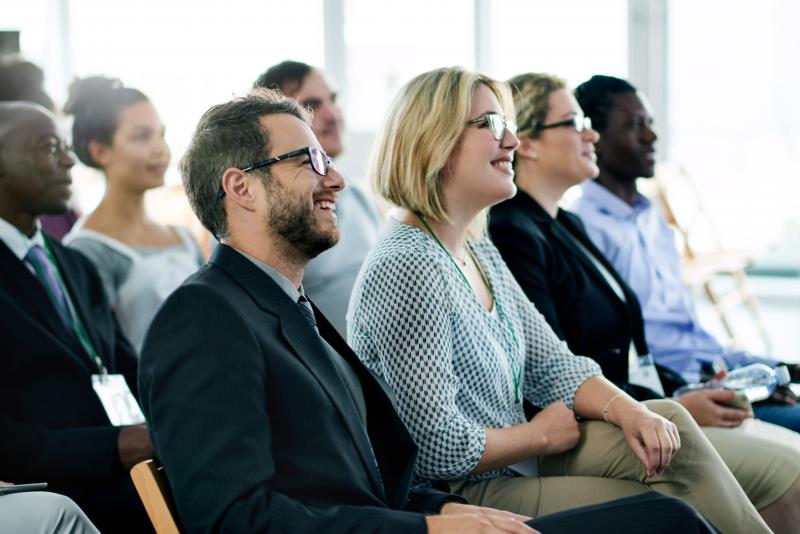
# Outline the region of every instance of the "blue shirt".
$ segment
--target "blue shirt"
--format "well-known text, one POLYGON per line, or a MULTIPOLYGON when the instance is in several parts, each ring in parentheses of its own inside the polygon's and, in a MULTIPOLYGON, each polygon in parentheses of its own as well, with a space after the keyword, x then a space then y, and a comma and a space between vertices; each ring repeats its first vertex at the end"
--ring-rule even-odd
POLYGON ((583 194, 570 209, 580 216, 592 241, 604 254, 636 294, 641 304, 647 343, 656 362, 677 372, 690 382, 699 381, 702 363, 722 359, 730 369, 755 362, 774 365, 775 361, 724 348, 699 322, 690 292, 683 282, 681 264, 673 232, 660 212, 647 198, 637 192, 633 207, 593 180, 582 185, 583 194))

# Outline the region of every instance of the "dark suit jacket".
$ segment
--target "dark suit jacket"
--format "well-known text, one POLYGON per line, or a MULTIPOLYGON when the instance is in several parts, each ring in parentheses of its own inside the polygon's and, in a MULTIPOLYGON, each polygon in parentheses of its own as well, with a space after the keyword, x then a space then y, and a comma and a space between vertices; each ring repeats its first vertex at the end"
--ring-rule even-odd
POLYGON ((578 217, 560 209, 555 220, 528 194, 520 189, 516 196, 492 208, 489 229, 492 239, 520 285, 560 338, 565 340, 574 353, 592 357, 600 364, 606 377, 619 385, 628 383, 628 351, 632 338, 639 354, 648 354, 641 310, 636 296, 588 237, 578 217), (612 275, 623 290, 625 302, 620 299, 593 263, 576 244, 576 239, 596 257, 612 275))
POLYGON ((318 336, 286 293, 253 263, 229 246, 219 245, 207 264, 169 297, 156 316, 144 342, 139 374, 143 407, 149 421, 156 453, 166 469, 181 521, 188 532, 425 532, 424 517, 408 511, 435 511, 451 496, 432 490, 408 490, 417 449, 393 408, 386 386, 361 365, 360 361, 319 311, 315 309, 320 335, 354 368, 363 389, 367 407, 367 433, 345 385, 318 336))
MULTIPOLYGON (((91 383, 91 375, 98 371, 83 350, 65 330, 44 288, 19 259, 0 240, 0 298, 2 351, 0 359, 0 479, 21 483, 47 481, 51 490, 63 493, 74 499, 100 527, 112 527, 144 521, 147 526, 146 517, 128 476, 118 458, 117 441, 119 429, 111 425, 91 383)), ((135 394, 136 388, 136 360, 133 349, 122 333, 109 305, 98 275, 88 259, 46 237, 76 309, 86 328, 93 344, 110 372, 123 374, 135 394)))

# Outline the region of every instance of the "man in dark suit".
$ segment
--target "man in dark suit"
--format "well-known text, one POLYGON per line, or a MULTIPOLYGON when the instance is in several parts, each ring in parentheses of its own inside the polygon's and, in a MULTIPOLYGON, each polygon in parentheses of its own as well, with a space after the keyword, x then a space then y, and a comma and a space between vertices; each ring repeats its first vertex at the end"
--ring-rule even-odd
POLYGON ((431 489, 409 490, 417 448, 394 411, 386 387, 369 373, 327 320, 306 300, 301 283, 304 267, 308 260, 337 242, 335 204, 344 182, 310 130, 306 113, 296 102, 266 89, 213 108, 203 116, 180 166, 186 190, 196 214, 221 242, 208 263, 169 297, 157 314, 145 339, 139 376, 142 405, 150 423, 155 451, 166 469, 182 523, 188 532, 426 532, 426 513, 469 512, 427 518, 431 532, 466 531, 484 522, 494 523, 497 532, 531 532, 518 515, 464 505, 463 499, 431 489))
POLYGON ((65 494, 77 502, 101 530, 112 532, 140 532, 149 530, 148 521, 128 475, 128 468, 152 454, 146 426, 113 427, 92 385, 92 375, 121 373, 131 387, 135 387, 136 360, 129 342, 124 338, 108 303, 96 271, 82 255, 65 248, 41 232, 37 220, 40 215, 64 213, 70 193, 70 169, 75 164, 51 113, 33 103, 0 103, 0 311, 0 338, 3 344, 0 359, 0 475, 17 483, 47 481, 51 490, 65 494))
MULTIPOLYGON (((428 488, 410 488, 417 449, 391 405, 391 392, 368 371, 321 313, 305 297, 301 283, 306 262, 338 241, 335 205, 344 183, 310 129, 305 111, 294 101, 272 91, 258 90, 247 96, 213 107, 203 115, 180 166, 189 200, 201 221, 221 242, 207 264, 169 297, 154 319, 145 340, 139 373, 140 390, 158 459, 164 464, 182 524, 187 532, 386 532, 409 533, 533 532, 520 515, 467 505, 458 497, 428 488)), ((633 524, 625 514, 643 502, 618 502, 612 506, 543 518, 543 524, 560 532, 579 532, 589 521, 595 526, 633 524)), ((706 532, 707 525, 681 502, 647 495, 656 501, 638 520, 681 518, 672 530, 706 532)))

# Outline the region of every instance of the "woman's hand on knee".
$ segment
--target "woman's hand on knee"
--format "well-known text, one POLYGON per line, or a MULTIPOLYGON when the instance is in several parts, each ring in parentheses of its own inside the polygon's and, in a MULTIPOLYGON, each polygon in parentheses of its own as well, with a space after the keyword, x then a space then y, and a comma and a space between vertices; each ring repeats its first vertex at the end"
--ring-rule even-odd
POLYGON ((679 432, 675 424, 661 416, 650 411, 642 405, 626 407, 626 410, 618 416, 619 425, 623 432, 629 446, 644 465, 648 477, 663 473, 679 450, 681 445, 679 432))
POLYGON ((570 450, 578 444, 580 437, 580 431, 574 412, 562 402, 557 402, 546 407, 527 423, 536 436, 541 437, 541 446, 537 448, 536 455, 547 455, 556 454, 570 450))

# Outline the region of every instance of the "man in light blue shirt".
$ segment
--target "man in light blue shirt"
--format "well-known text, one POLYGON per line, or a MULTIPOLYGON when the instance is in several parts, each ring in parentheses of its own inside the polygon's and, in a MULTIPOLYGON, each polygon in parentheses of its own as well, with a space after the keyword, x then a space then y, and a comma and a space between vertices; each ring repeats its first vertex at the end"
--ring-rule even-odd
MULTIPOLYGON (((626 81, 606 76, 595 76, 576 88, 576 96, 585 113, 601 136, 596 148, 600 173, 596 180, 584 183, 582 196, 571 208, 581 217, 592 240, 636 293, 641 303, 647 342, 657 363, 678 373, 689 382, 700 381, 702 367, 722 363, 729 369, 753 363, 778 364, 775 360, 725 348, 700 324, 690 292, 682 281, 681 265, 673 234, 661 212, 636 189, 636 178, 654 176, 656 134, 653 129, 652 115, 645 97, 626 81)), ((772 402, 753 407, 756 417, 800 431, 800 406, 794 406, 794 400, 781 397, 781 403, 772 402)), ((790 366, 794 381, 798 379, 798 366, 790 366)))

